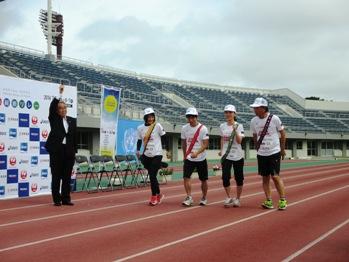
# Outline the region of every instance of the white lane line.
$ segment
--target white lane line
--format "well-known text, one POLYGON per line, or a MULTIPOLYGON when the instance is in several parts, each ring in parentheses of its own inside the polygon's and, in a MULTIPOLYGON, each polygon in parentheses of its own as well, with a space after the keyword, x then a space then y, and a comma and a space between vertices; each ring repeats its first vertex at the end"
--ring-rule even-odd
MULTIPOLYGON (((89 197, 77 199, 74 200, 74 202, 77 202, 97 199, 110 198, 122 196, 126 195, 130 195, 142 193, 149 192, 149 188, 144 190, 134 191, 115 194, 111 194, 94 197, 89 197)), ((10 208, 0 209, 0 212, 10 211, 14 211, 24 209, 39 207, 52 205, 52 203, 45 203, 43 204, 39 204, 10 208)), ((284 170, 282 174, 291 174, 299 172, 299 169, 303 169, 305 167, 297 167, 295 168, 289 168, 284 170)), ((340 163, 342 164, 332 164, 335 165, 335 169, 331 169, 331 171, 338 170, 338 171, 343 170, 349 168, 348 164, 344 163, 340 163)), ((179 185, 175 186, 163 187, 163 190, 172 189, 176 188, 183 187, 183 185, 179 185)), ((219 177, 213 177, 210 179, 214 179, 213 183, 219 183, 220 181, 219 177)), ((331 167, 327 165, 323 167, 319 166, 315 166, 314 169, 326 168, 330 168, 331 167)), ((254 172, 249 172, 245 174, 255 174, 257 178, 258 177, 256 173, 254 172)), ((195 183, 195 182, 191 185, 199 185, 200 183, 201 182, 195 183)), ((313 171, 310 169, 306 169, 311 171, 313 171)), ((330 170, 325 169, 328 171, 330 170)))
MULTIPOLYGON (((149 187, 146 188, 148 189, 134 191, 119 193, 104 195, 93 197, 88 197, 72 200, 75 202, 98 199, 109 198, 117 197, 121 196, 130 195, 149 192, 149 187)), ((45 206, 50 206, 53 204, 51 203, 45 203, 43 204, 39 204, 10 208, 0 209, 0 212, 9 211, 13 211, 23 209, 38 207, 45 206)), ((179 188, 183 187, 182 183, 181 185, 162 187, 162 190, 172 189, 179 188)), ((191 184, 194 186, 198 185, 202 182, 195 182, 191 184)), ((215 183, 221 182, 219 181, 213 181, 215 183)), ((217 178, 217 180, 220 178, 218 177, 214 177, 212 178, 217 178)))
MULTIPOLYGON (((116 208, 124 207, 139 204, 146 203, 146 201, 142 200, 143 201, 138 201, 122 204, 113 205, 104 207, 90 209, 79 211, 72 212, 61 214, 57 214, 49 216, 41 217, 30 219, 17 221, 1 224, 0 223, 0 227, 5 227, 10 226, 27 223, 40 221, 45 220, 54 219, 68 216, 75 215, 106 210, 116 208)), ((303 175, 291 176, 283 179, 286 181, 290 179, 303 177, 308 176, 312 176, 312 174, 307 174, 303 175)), ((179 197, 183 197, 183 193, 179 194, 177 194, 172 196, 168 196, 165 198, 170 199, 179 197)), ((245 187, 251 185, 260 184, 260 181, 256 182, 254 182, 245 184, 245 187)), ((340 177, 349 175, 347 174, 341 174, 343 175, 331 176, 330 179, 331 179, 340 177)), ((210 189, 209 192, 213 192, 223 190, 220 188, 216 188, 214 189, 210 189)), ((196 191, 192 193, 194 195, 199 194, 202 192, 200 191, 196 191)), ((323 181, 321 180, 314 180, 317 181, 323 181)), ((321 173, 323 172, 319 172, 317 173, 321 173)), ((329 178, 324 178, 327 179, 329 178)))
MULTIPOLYGON (((6 251, 12 250, 24 247, 31 246, 60 239, 71 237, 83 234, 111 228, 120 226, 133 223, 152 219, 178 213, 186 212, 198 209, 203 207, 199 206, 195 206, 190 208, 183 208, 176 210, 171 211, 145 217, 142 217, 117 223, 107 225, 84 230, 58 236, 30 242, 13 246, 8 247, 6 248, 0 249, 0 253, 6 251)), ((292 188, 296 187, 310 184, 331 179, 335 177, 332 177, 306 182, 301 183, 289 186, 288 188, 292 188)), ((246 198, 262 194, 265 192, 258 192, 241 197, 246 198)), ((222 203, 222 201, 217 201, 207 204, 209 205, 213 205, 222 203)), ((288 205, 292 207, 292 204, 288 205)), ((345 175, 340 175, 343 176, 345 175)))
MULTIPOLYGON (((277 211, 277 209, 273 209, 268 211, 251 216, 232 222, 231 223, 216 227, 212 228, 208 230, 179 239, 175 241, 169 242, 165 244, 146 250, 142 252, 136 253, 132 255, 122 258, 115 260, 119 262, 120 262, 128 260, 144 255, 175 245, 198 237, 230 227, 240 223, 254 219, 277 211)), ((287 206, 294 206, 310 200, 330 194, 338 191, 341 190, 349 188, 349 185, 347 185, 342 187, 319 194, 300 200, 292 203, 287 206)))
POLYGON ((301 249, 291 255, 283 260, 281 261, 284 262, 288 262, 294 259, 309 249, 323 240, 343 227, 349 223, 349 219, 346 220, 332 229, 322 235, 318 238, 308 244, 301 249))

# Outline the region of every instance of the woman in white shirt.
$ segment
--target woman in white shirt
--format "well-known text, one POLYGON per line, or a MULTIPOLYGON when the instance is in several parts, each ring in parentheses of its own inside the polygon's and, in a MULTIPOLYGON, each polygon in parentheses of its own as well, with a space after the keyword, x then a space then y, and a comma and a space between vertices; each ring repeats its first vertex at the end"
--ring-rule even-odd
POLYGON ((150 181, 151 185, 151 191, 152 195, 149 204, 154 206, 160 203, 164 197, 164 195, 160 193, 159 182, 158 184, 157 175, 158 171, 161 167, 162 155, 162 138, 166 133, 160 123, 156 123, 155 114, 154 110, 151 108, 146 108, 144 111, 144 124, 138 126, 137 131, 138 140, 137 145, 137 155, 141 158, 141 162, 148 171, 150 181), (143 152, 144 153, 140 154, 140 150, 143 143, 143 152))
POLYGON ((244 136, 244 132, 243 125, 236 122, 236 110, 235 106, 231 105, 227 105, 224 109, 224 114, 226 122, 220 125, 221 139, 221 149, 218 155, 222 156, 221 162, 222 164, 222 176, 223 184, 227 197, 224 202, 224 206, 229 207, 229 206, 240 207, 240 199, 243 187, 244 173, 243 174, 244 160, 244 154, 241 146, 242 140, 244 136), (236 183, 237 188, 236 193, 236 198, 231 198, 231 186, 230 188, 231 170, 233 166, 234 172, 234 176, 236 183))

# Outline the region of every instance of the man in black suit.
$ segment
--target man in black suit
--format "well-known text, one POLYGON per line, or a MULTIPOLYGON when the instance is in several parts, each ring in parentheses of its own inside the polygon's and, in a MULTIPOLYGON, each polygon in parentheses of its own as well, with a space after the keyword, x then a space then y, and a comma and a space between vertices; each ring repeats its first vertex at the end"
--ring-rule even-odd
MULTIPOLYGON (((67 116, 67 105, 60 99, 54 98, 50 104, 49 113, 49 119, 51 130, 45 146, 50 156, 50 164, 52 176, 52 193, 53 201, 55 206, 68 205, 72 205, 70 194, 70 190, 71 174, 75 159, 75 153, 77 152, 76 123, 76 118, 74 118, 67 116), (62 181, 61 194, 60 191, 60 182, 62 181)), ((59 88, 60 97, 61 97, 65 87, 61 84, 59 88)))

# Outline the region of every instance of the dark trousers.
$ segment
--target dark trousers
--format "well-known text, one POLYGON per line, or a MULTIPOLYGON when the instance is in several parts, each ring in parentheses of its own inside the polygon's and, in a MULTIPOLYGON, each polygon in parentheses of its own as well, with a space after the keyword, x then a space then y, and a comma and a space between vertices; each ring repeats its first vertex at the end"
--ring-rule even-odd
POLYGON ((160 190, 159 185, 157 178, 157 174, 159 169, 161 168, 161 164, 162 156, 160 155, 152 157, 148 157, 144 155, 143 154, 142 161, 142 162, 146 170, 147 168, 151 185, 152 196, 153 195, 154 196, 158 194, 160 194, 160 190))
POLYGON ((244 164, 244 159, 242 158, 241 160, 235 161, 227 159, 224 160, 222 164, 222 174, 223 186, 226 187, 230 186, 231 173, 231 169, 233 166, 234 172, 234 176, 236 183, 237 186, 243 186, 244 176, 244 170, 243 172, 244 164))
POLYGON ((52 184, 51 184, 53 203, 59 203, 61 202, 66 203, 71 201, 70 195, 70 191, 71 175, 75 159, 75 156, 67 153, 66 146, 62 144, 58 150, 50 154, 50 163, 52 178, 52 184), (62 185, 60 184, 62 180, 62 185))

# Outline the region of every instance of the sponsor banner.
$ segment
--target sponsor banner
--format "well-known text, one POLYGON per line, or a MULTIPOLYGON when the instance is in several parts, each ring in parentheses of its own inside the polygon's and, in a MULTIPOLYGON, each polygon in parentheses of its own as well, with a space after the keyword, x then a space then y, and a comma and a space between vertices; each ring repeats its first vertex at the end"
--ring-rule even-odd
POLYGON ((101 86, 101 101, 100 138, 100 154, 102 155, 115 156, 116 136, 117 136, 116 132, 118 123, 119 109, 121 94, 121 89, 112 87, 101 86))
POLYGON ((19 197, 18 192, 18 183, 14 184, 6 184, 5 187, 5 198, 12 198, 19 197))
POLYGON ((7 170, 0 170, 0 185, 5 185, 7 182, 7 170))
POLYGON ((5 197, 5 194, 6 190, 5 185, 0 183, 0 199, 5 197))
MULTIPOLYGON (((0 75, 0 103, 1 107, 0 118, 0 199, 24 197, 40 194, 49 194, 51 189, 51 174, 49 164, 49 156, 44 146, 50 131, 50 125, 48 120, 49 106, 53 98, 59 96, 59 90, 57 84, 36 81, 5 76, 0 75)), ((77 92, 76 87, 66 86, 63 96, 63 100, 67 103, 67 114, 73 117, 77 117, 77 92)))
POLYGON ((29 188, 29 182, 24 182, 26 183, 18 183, 18 196, 21 197, 28 197, 30 195, 29 188))

